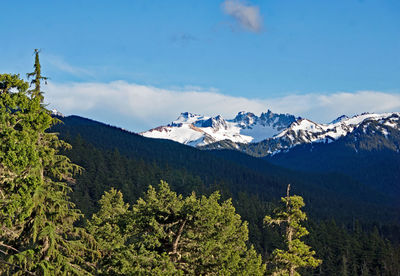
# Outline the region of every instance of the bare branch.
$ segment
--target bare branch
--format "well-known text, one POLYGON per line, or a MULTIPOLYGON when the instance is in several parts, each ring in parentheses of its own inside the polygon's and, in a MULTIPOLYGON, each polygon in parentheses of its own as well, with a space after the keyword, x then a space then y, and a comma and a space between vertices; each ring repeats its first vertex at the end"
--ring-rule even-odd
POLYGON ((180 226, 178 231, 174 243, 173 241, 172 252, 168 253, 171 255, 179 255, 179 258, 177 259, 180 259, 180 255, 177 251, 178 246, 179 242, 180 239, 185 225, 187 221, 187 218, 185 218, 180 226))
POLYGON ((2 246, 6 248, 10 249, 17 252, 18 253, 20 253, 20 251, 13 247, 9 245, 5 244, 2 242, 0 242, 0 246, 2 246))

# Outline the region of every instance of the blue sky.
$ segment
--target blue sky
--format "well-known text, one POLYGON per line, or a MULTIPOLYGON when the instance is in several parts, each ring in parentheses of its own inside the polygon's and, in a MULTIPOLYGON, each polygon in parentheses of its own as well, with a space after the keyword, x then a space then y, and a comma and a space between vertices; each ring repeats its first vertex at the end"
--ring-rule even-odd
POLYGON ((123 1, 3 1, 0 22, 3 40, 0 44, 0 72, 26 73, 32 69, 34 47, 41 49, 42 68, 51 79, 48 88, 47 99, 51 106, 67 114, 78 114, 137 131, 169 122, 185 111, 232 117, 239 108, 258 113, 271 107, 272 111, 293 113, 322 123, 342 114, 350 115, 365 111, 375 112, 400 111, 400 1, 376 0, 295 1, 271 0, 209 0, 151 1, 147 0, 123 1))

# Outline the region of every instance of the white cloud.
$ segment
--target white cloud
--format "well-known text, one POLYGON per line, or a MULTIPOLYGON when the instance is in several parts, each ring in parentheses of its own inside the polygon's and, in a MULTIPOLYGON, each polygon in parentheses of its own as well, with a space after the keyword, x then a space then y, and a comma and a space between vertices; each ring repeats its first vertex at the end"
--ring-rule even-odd
POLYGON ((233 17, 241 26, 250 31, 254 32, 258 32, 262 30, 262 18, 260 14, 259 7, 250 5, 240 0, 225 0, 222 4, 222 8, 225 13, 233 17))
POLYGON ((327 95, 323 94, 290 95, 285 97, 265 99, 253 99, 224 95, 213 90, 203 91, 196 87, 183 89, 176 89, 170 90, 119 81, 108 83, 72 83, 60 84, 50 82, 45 89, 47 92, 45 96, 50 108, 55 108, 68 115, 73 114, 87 117, 134 131, 142 131, 157 126, 168 123, 177 118, 180 113, 187 111, 204 115, 215 116, 219 114, 226 118, 231 119, 240 111, 250 111, 258 115, 270 108, 273 112, 287 113, 308 118, 320 123, 328 122, 343 114, 350 115, 365 112, 383 112, 400 111, 400 95, 373 91, 361 91, 353 93, 340 92, 327 95))

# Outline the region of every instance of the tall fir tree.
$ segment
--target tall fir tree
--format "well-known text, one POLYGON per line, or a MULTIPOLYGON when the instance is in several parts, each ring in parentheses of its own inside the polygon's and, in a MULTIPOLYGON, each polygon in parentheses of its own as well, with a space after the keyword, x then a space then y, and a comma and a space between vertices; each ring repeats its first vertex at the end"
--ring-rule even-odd
POLYGON ((27 79, 32 78, 31 83, 29 84, 34 85, 34 88, 28 91, 33 97, 37 97, 40 98, 41 102, 43 101, 44 97, 43 98, 43 93, 41 90, 41 81, 43 80, 47 83, 48 78, 43 76, 42 76, 40 63, 39 56, 40 51, 37 49, 34 50, 35 60, 34 66, 34 71, 30 73, 27 73, 27 79))
POLYGON ((66 273, 80 275, 85 275, 94 269, 90 260, 96 257, 95 244, 95 240, 81 228, 74 227, 73 223, 81 217, 81 213, 77 210, 69 199, 68 194, 71 190, 70 185, 74 182, 73 175, 81 169, 77 166, 71 163, 67 157, 59 154, 59 150, 71 147, 66 143, 59 140, 56 134, 46 132, 48 128, 58 122, 42 105, 43 99, 40 89, 40 81, 44 79, 40 72, 39 52, 35 49, 35 71, 28 76, 34 77, 35 89, 30 92, 28 83, 20 79, 19 75, 1 74, 0 79, 0 219, 1 223, 0 234, 0 274, 11 275, 24 275, 28 274, 43 275, 56 275, 66 273))
POLYGON ((264 222, 269 225, 273 224, 278 225, 285 224, 285 232, 284 236, 286 245, 286 250, 278 249, 273 250, 273 259, 272 261, 273 267, 272 271, 273 275, 290 275, 288 276, 300 275, 296 270, 303 267, 312 267, 314 268, 320 265, 322 261, 314 257, 315 252, 310 249, 312 248, 299 239, 310 233, 299 223, 307 219, 306 213, 300 210, 305 205, 302 197, 298 196, 290 196, 290 183, 287 188, 287 193, 286 197, 281 198, 282 206, 274 211, 274 218, 267 216, 264 218, 264 222))

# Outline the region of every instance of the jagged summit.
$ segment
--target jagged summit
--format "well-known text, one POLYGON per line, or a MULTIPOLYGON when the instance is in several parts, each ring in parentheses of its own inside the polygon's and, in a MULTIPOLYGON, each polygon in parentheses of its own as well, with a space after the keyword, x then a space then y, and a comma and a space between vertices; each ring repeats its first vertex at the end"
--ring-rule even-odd
POLYGON ((343 121, 348 119, 350 118, 346 115, 342 115, 340 116, 328 124, 335 124, 343 121))
POLYGON ((187 112, 181 113, 179 117, 174 121, 166 126, 161 126, 142 133, 141 134, 147 137, 169 139, 186 144, 194 146, 202 146, 224 140, 229 140, 236 143, 244 143, 257 142, 272 137, 277 134, 283 129, 289 126, 296 119, 293 115, 283 114, 275 114, 268 110, 267 113, 262 113, 260 117, 256 116, 254 113, 242 111, 238 113, 234 119, 230 120, 226 120, 220 115, 211 117, 194 114, 187 112))
POLYGON ((288 114, 276 114, 269 110, 265 113, 263 112, 258 118, 254 113, 242 111, 238 113, 232 121, 238 123, 243 128, 250 128, 253 126, 258 124, 265 127, 267 126, 272 127, 279 130, 285 128, 297 119, 295 116, 288 114))
POLYGON ((254 114, 250 112, 240 111, 232 121, 235 122, 239 123, 241 126, 246 127, 253 125, 254 125, 258 117, 254 114))
POLYGON ((201 115, 196 114, 188 112, 182 112, 179 117, 178 117, 176 121, 186 121, 191 119, 194 118, 200 117, 201 115))

